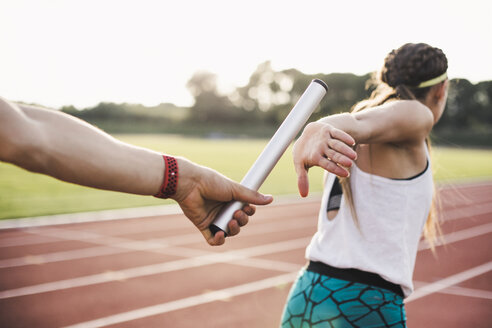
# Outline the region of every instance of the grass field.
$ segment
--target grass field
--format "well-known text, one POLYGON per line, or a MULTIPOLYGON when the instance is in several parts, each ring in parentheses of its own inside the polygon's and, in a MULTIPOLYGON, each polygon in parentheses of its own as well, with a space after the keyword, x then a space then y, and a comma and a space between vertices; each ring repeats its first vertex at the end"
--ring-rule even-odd
MULTIPOLYGON (((106 209, 152 205, 158 205, 173 202, 160 200, 148 197, 96 190, 61 182, 49 177, 30 173, 9 164, 0 163, 0 219, 106 209)), ((120 135, 116 137, 123 141, 153 149, 157 151, 184 156, 198 163, 214 168, 234 180, 240 181, 269 140, 257 139, 201 139, 164 135, 120 135)), ((492 150, 486 150, 434 147, 434 165, 437 181, 446 182, 467 179, 492 179, 492 150)), ((291 148, 284 155, 260 190, 260 191, 276 195, 297 193, 297 184, 291 156, 291 148)), ((311 192, 321 191, 322 170, 314 167, 310 172, 311 192)))

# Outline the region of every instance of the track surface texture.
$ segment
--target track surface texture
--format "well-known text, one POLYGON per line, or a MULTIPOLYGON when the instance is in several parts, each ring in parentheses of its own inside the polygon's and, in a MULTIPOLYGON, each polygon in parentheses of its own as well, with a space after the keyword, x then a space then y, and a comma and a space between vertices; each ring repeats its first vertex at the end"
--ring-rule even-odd
MULTIPOLYGON (((316 228, 319 200, 318 196, 310 199, 296 199, 277 201, 272 205, 260 208, 240 234, 227 240, 224 246, 210 248, 182 214, 170 214, 148 217, 0 230, 0 327, 233 327, 278 327, 282 310, 290 287, 298 272, 305 263, 304 250, 316 228)), ((492 327, 492 181, 484 182, 441 186, 443 234, 447 244, 437 246, 435 256, 422 241, 414 274, 415 291, 406 301, 408 327, 475 327, 492 327)))

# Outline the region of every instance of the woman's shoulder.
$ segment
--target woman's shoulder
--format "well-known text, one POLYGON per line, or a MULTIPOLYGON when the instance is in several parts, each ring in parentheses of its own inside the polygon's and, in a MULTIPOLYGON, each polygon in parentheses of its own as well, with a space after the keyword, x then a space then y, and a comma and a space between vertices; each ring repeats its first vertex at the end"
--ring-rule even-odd
POLYGON ((402 116, 415 118, 419 118, 428 123, 432 125, 433 121, 433 115, 431 109, 421 102, 417 100, 394 100, 381 105, 383 106, 387 106, 392 108, 400 112, 402 116))
POLYGON ((402 131, 410 131, 415 134, 415 139, 420 140, 426 138, 430 132, 434 124, 434 117, 430 108, 416 100, 395 100, 384 104, 381 106, 387 107, 387 111, 395 125, 400 127, 402 131))

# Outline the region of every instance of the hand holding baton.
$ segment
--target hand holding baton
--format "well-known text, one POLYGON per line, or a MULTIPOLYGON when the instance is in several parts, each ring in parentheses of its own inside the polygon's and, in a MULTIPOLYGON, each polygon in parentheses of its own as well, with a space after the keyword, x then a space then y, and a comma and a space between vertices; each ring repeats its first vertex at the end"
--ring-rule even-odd
MULTIPOLYGON (((328 86, 322 80, 314 79, 310 84, 271 139, 241 182, 242 185, 253 190, 257 191, 270 173, 285 151, 307 121, 325 95, 328 90, 328 86)), ((224 206, 218 214, 210 228, 213 235, 219 231, 223 231, 227 237, 227 224, 232 219, 234 212, 242 208, 243 203, 236 201, 232 201, 224 206)))

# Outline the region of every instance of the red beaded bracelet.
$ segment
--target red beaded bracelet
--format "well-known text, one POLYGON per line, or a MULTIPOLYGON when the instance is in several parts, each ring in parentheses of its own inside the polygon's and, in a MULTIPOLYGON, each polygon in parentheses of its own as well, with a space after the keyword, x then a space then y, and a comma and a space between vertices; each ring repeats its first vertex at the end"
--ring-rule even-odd
POLYGON ((163 182, 160 188, 158 193, 154 195, 154 197, 167 199, 174 195, 176 192, 178 181, 178 166, 177 161, 174 157, 163 155, 164 160, 165 164, 164 177, 163 182))

